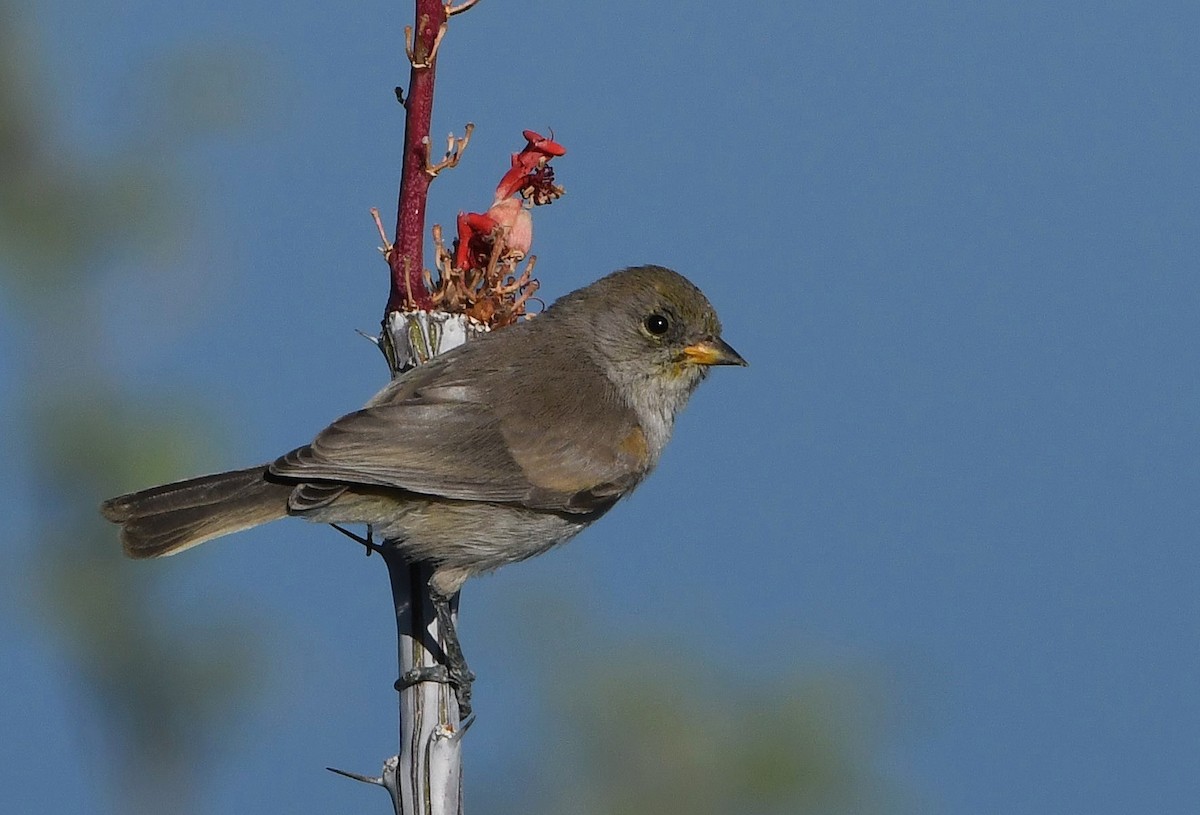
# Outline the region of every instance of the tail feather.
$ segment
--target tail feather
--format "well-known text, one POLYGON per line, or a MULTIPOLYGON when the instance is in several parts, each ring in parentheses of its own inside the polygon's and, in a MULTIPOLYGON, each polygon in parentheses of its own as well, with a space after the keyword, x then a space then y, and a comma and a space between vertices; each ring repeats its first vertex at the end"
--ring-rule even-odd
POLYGON ((171 555, 211 539, 256 526, 284 517, 287 513, 287 499, 294 486, 266 481, 267 466, 263 466, 206 476, 160 486, 110 499, 100 506, 104 517, 122 526, 121 537, 126 554, 134 558, 151 558, 171 555))

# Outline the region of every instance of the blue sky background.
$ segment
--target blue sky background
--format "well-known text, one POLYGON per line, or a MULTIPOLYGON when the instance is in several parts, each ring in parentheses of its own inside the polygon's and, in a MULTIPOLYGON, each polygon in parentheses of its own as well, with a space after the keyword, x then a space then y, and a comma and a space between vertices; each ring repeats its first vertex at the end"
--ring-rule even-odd
MULTIPOLYGON (((845 2, 716 4, 486 0, 453 22, 441 52, 434 134, 478 126, 461 166, 435 182, 429 213, 447 226, 459 209, 483 209, 524 128, 553 132, 570 152, 556 164, 568 196, 535 214, 536 268, 548 301, 621 266, 652 262, 676 267, 707 291, 750 369, 716 371, 686 411, 658 473, 627 502, 565 549, 467 586, 461 623, 481 716, 467 743, 468 786, 529 775, 521 743, 532 737, 525 662, 565 646, 544 616, 565 602, 609 643, 636 636, 748 676, 840 671, 872 678, 890 722, 869 760, 936 812, 1193 813, 1200 802, 1200 552, 1198 216, 1200 212, 1200 7, 1193 3, 845 2)), ((100 302, 77 305, 105 313, 104 365, 131 388, 194 399, 211 422, 203 467, 232 468, 274 458, 365 400, 385 381, 384 363, 353 329, 375 330, 388 288, 368 207, 394 212, 402 115, 390 89, 408 78, 400 49, 410 4, 43 2, 26 12, 45 84, 73 150, 96 155, 133 142, 151 157, 167 131, 189 127, 153 87, 182 54, 193 60, 188 98, 239 110, 237 127, 187 144, 169 210, 175 244, 153 276, 108 257, 100 302)), ((146 568, 168 570, 172 604, 191 614, 241 608, 269 632, 264 702, 246 708, 205 789, 210 811, 332 812, 387 803, 323 772, 327 764, 369 772, 394 749, 393 648, 384 570, 327 530, 292 522, 257 530, 146 568)), ((62 654, 26 614, 0 630, 1 797, 21 811, 92 812, 87 709, 62 654)), ((20 336, 0 328, 0 387, 12 388, 20 336)), ((8 436, 1 475, 16 484, 23 445, 19 431, 8 436)), ((9 539, 19 565, 36 540, 9 539)), ((11 500, 15 529, 33 528, 11 500)))

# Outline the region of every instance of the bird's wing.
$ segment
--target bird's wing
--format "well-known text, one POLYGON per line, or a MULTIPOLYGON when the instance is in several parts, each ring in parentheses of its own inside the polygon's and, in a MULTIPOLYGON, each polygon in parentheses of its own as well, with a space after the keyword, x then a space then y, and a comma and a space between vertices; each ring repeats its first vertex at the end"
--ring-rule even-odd
POLYGON ((288 478, 390 487, 455 499, 504 502, 521 501, 529 491, 527 480, 503 444, 496 420, 483 406, 469 403, 429 403, 410 401, 367 408, 338 419, 310 443, 283 456, 271 465, 271 474, 288 478))
POLYGON ((640 430, 630 411, 579 434, 563 434, 555 422, 510 411, 504 416, 485 405, 478 388, 457 382, 446 386, 430 386, 372 405, 335 421, 310 444, 288 453, 270 465, 271 474, 294 480, 382 486, 451 499, 518 504, 551 511, 587 513, 607 508, 643 476, 646 468, 636 466, 640 430), (629 449, 635 454, 631 460, 624 450, 629 449), (622 445, 627 435, 634 440, 622 445))

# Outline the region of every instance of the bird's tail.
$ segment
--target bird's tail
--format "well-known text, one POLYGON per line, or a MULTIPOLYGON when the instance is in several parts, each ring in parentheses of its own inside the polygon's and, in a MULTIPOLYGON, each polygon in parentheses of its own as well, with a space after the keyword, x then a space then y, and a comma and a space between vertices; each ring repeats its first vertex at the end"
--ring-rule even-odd
POLYGON ((294 485, 266 481, 267 466, 263 466, 205 476, 159 486, 110 499, 102 504, 101 511, 105 518, 122 526, 121 537, 126 555, 135 558, 151 558, 171 555, 214 538, 263 524, 284 517, 287 513, 287 499, 294 485))

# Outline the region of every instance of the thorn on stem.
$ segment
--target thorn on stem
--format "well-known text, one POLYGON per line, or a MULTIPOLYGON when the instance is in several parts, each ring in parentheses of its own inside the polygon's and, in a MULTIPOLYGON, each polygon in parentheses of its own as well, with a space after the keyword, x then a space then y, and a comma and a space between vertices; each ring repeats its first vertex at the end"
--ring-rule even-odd
POLYGON ((452 742, 459 742, 476 720, 476 714, 472 713, 462 720, 457 728, 446 725, 440 725, 435 731, 435 737, 444 738, 452 742))
POLYGON ((365 332, 360 329, 356 329, 356 333, 365 339, 369 341, 378 347, 380 343, 379 337, 369 334, 365 332))
POLYGON ((382 777, 374 776, 368 776, 332 767, 326 767, 327 771, 358 781, 378 786, 387 787, 382 777))
POLYGON ((464 0, 466 1, 456 6, 449 2, 445 3, 445 11, 447 18, 467 11, 479 2, 479 0, 464 0))

